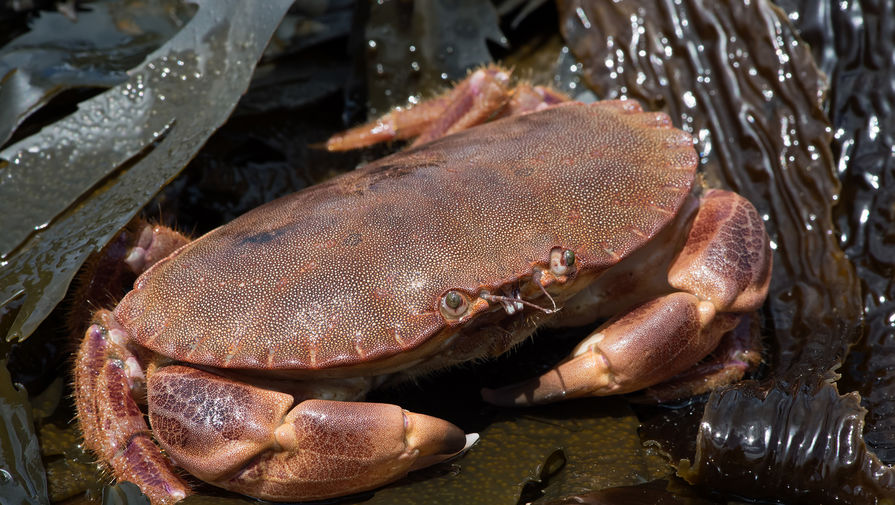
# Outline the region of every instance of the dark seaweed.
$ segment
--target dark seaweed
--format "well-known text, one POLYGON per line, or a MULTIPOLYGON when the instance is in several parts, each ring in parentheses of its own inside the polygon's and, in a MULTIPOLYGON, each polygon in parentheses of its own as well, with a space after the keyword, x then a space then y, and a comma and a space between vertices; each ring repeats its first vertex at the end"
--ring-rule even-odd
POLYGON ((465 76, 467 70, 491 61, 486 41, 505 46, 506 40, 498 25, 497 13, 492 3, 475 0, 422 0, 413 2, 371 2, 363 49, 367 57, 366 74, 370 115, 374 116, 385 112, 396 105, 406 105, 405 101, 417 99, 421 90, 447 85, 465 76))
POLYGON ((0 441, 0 497, 3 503, 16 504, 42 504, 49 503, 46 474, 40 455, 39 443, 35 433, 31 407, 26 392, 15 387, 7 370, 5 359, 0 359, 0 422, 4 428, 0 441))
POLYGON ((596 4, 571 2, 563 6, 563 29, 571 48, 585 66, 584 77, 601 98, 626 96, 644 101, 649 109, 664 109, 699 140, 702 169, 708 185, 734 189, 754 203, 764 217, 776 251, 767 325, 773 336, 772 372, 778 376, 790 371, 797 377, 804 368, 829 370, 846 355, 852 336, 831 332, 820 334, 817 327, 832 328, 838 320, 859 321, 858 284, 832 233, 831 206, 840 191, 829 146, 831 134, 822 110, 823 75, 816 69, 807 46, 801 42, 784 16, 767 2, 642 2, 596 4), (582 19, 593 20, 589 31, 582 19))
POLYGON ((778 500, 784 498, 791 503, 830 503, 873 504, 895 495, 895 473, 864 446, 862 434, 865 411, 860 405, 857 392, 840 396, 836 388, 815 375, 807 375, 803 381, 787 383, 780 381, 767 388, 744 386, 731 387, 712 395, 706 407, 697 441, 696 467, 681 465, 679 474, 708 488, 732 492, 754 499, 778 500))
POLYGON ((841 203, 834 211, 841 247, 854 263, 862 282, 866 324, 863 340, 852 351, 842 370, 844 383, 862 394, 862 403, 868 410, 865 440, 886 463, 895 463, 895 409, 891 403, 895 393, 895 370, 892 366, 893 339, 895 335, 895 175, 895 64, 891 56, 895 51, 895 1, 870 1, 829 4, 815 1, 787 1, 781 3, 812 48, 815 57, 829 77, 830 90, 827 108, 834 130, 833 148, 839 177, 843 184, 841 203))
POLYGON ((5 81, 0 88, 0 146, 5 145, 15 129, 18 138, 35 132, 28 128, 19 128, 24 121, 52 99, 64 91, 79 88, 108 88, 126 81, 128 70, 138 65, 146 55, 156 49, 174 34, 191 15, 191 7, 175 0, 126 7, 119 2, 95 2, 76 12, 77 22, 72 22, 71 13, 47 11, 35 13, 28 24, 29 31, 5 45, 0 52, 0 77, 5 81))

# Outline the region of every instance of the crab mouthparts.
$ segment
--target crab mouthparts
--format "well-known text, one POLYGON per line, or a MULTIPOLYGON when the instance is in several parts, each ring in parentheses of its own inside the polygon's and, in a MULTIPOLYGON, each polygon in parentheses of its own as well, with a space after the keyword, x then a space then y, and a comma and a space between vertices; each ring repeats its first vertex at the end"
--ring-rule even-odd
POLYGON ((519 311, 523 310, 524 306, 532 307, 547 314, 555 313, 559 310, 556 306, 555 302, 542 286, 540 287, 551 301, 553 305, 552 309, 545 308, 531 302, 524 300, 520 297, 518 289, 514 290, 513 296, 506 296, 494 295, 486 293, 481 293, 480 297, 490 302, 499 302, 502 306, 508 315, 512 315, 519 311))

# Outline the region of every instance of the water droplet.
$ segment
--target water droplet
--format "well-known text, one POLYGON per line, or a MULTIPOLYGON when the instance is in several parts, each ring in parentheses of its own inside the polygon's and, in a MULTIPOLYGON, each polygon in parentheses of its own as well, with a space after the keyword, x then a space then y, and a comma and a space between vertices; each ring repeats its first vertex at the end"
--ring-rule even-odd
POLYGON ((590 21, 587 16, 587 15, 582 7, 577 7, 575 12, 578 18, 582 25, 586 29, 590 29, 592 25, 590 21))
POLYGON ((869 118, 868 135, 871 140, 875 140, 880 131, 879 123, 878 119, 876 115, 871 115, 869 118))

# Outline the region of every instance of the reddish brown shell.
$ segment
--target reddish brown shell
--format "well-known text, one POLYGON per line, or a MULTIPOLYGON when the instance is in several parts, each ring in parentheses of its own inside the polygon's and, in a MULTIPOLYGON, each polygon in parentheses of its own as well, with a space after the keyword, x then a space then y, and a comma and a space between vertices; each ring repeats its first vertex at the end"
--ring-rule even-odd
POLYGON ((234 368, 314 369, 361 364, 415 348, 446 327, 437 307, 442 294, 452 288, 474 295, 482 288, 494 289, 530 274, 534 263, 546 265, 553 247, 573 249, 580 269, 604 269, 642 245, 675 215, 691 187, 697 160, 690 135, 671 127, 669 117, 660 113, 643 113, 635 102, 602 102, 589 105, 573 104, 494 122, 394 155, 327 182, 267 204, 192 242, 145 273, 114 312, 136 341, 157 352, 191 363, 234 368))

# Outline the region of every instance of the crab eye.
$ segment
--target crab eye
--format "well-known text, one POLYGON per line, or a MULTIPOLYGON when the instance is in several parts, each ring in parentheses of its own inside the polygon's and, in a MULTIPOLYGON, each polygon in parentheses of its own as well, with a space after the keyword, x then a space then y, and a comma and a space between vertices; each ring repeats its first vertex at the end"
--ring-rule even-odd
POLYGON ((550 260, 550 271, 556 276, 564 276, 568 274, 573 270, 576 260, 575 254, 572 250, 556 248, 551 251, 550 260))
POLYGON ((444 317, 448 319, 458 319, 466 313, 469 306, 467 299, 463 294, 457 291, 453 290, 449 291, 443 296, 441 304, 441 311, 444 317))

